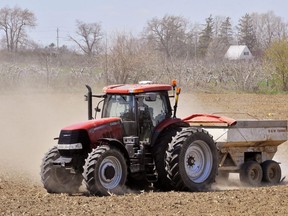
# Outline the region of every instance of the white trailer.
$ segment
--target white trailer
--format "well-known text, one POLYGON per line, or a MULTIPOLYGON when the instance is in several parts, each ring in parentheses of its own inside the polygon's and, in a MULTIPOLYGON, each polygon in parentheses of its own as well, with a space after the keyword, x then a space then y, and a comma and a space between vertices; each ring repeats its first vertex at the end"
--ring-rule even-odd
POLYGON ((277 150, 277 146, 287 141, 287 120, 236 120, 221 116, 202 114, 195 114, 183 119, 192 126, 204 128, 206 130, 212 135, 217 147, 219 155, 219 175, 223 178, 228 178, 230 172, 239 173, 240 179, 243 183, 254 186, 260 185, 261 183, 272 184, 276 184, 280 182, 281 178, 281 169, 278 162, 274 161, 273 158, 277 150))

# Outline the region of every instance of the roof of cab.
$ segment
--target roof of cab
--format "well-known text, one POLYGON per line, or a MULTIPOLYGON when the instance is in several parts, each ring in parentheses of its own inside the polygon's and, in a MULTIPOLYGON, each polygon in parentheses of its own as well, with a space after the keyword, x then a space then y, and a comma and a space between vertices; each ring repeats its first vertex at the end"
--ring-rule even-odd
POLYGON ((145 92, 162 91, 167 91, 172 90, 172 86, 171 85, 163 84, 121 84, 117 85, 111 85, 103 88, 103 92, 107 93, 126 94, 133 94, 145 92))

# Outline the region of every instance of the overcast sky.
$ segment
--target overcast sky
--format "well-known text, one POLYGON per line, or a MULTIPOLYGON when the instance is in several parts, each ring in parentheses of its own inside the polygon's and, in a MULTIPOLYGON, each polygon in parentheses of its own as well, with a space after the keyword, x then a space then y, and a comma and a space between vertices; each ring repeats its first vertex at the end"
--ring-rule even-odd
POLYGON ((56 43, 56 29, 59 27, 60 45, 68 44, 67 37, 75 32, 75 21, 80 20, 88 23, 97 22, 101 23, 103 30, 109 33, 114 32, 131 32, 135 35, 140 32, 148 21, 154 17, 162 18, 165 15, 170 15, 181 16, 188 19, 191 23, 205 23, 205 19, 211 14, 214 16, 228 16, 232 18, 233 25, 237 24, 240 17, 248 13, 254 12, 263 13, 270 11, 274 11, 277 16, 281 16, 288 23, 288 0, 80 0, 0 0, 0 7, 12 7, 17 6, 23 9, 26 8, 33 12, 37 19, 37 27, 29 32, 33 40, 44 45, 52 43, 56 43))

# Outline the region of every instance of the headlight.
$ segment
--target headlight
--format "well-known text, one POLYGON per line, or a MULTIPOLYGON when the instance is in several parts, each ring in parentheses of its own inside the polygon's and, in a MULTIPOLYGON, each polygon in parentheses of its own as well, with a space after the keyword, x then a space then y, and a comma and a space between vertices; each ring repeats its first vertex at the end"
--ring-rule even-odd
POLYGON ((76 150, 81 149, 83 148, 81 143, 76 143, 72 144, 58 144, 57 146, 58 150, 76 150))

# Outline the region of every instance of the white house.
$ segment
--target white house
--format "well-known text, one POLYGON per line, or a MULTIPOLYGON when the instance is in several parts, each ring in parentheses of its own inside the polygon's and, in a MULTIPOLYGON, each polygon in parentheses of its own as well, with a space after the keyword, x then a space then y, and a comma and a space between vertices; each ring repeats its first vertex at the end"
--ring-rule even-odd
POLYGON ((249 59, 253 58, 252 54, 249 49, 246 45, 231 45, 227 51, 224 57, 230 60, 236 60, 245 59, 249 59))

